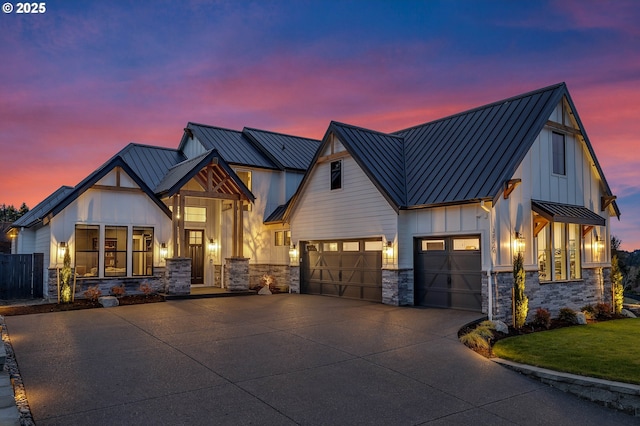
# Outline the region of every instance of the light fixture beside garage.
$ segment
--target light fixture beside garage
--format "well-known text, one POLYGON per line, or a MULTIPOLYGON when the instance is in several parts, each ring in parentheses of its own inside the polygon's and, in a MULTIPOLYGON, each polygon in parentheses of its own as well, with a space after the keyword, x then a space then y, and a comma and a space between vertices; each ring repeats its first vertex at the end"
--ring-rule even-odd
POLYGON ((392 241, 387 241, 383 251, 383 256, 384 264, 387 266, 391 266, 395 264, 395 253, 392 241))
POLYGON ((298 265, 299 261, 299 257, 298 250, 296 247, 296 244, 294 244, 290 247, 289 252, 290 264, 293 265, 298 265))

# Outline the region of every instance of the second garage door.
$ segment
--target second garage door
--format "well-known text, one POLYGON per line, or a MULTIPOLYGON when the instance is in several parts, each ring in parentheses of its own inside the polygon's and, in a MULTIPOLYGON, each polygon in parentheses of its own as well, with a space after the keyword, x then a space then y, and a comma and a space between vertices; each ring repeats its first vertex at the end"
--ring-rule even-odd
POLYGON ((311 241, 303 243, 301 293, 316 294, 374 301, 382 301, 382 280, 381 276, 382 256, 382 240, 364 240, 311 241))
POLYGON ((482 296, 481 291, 482 281, 480 239, 477 235, 463 237, 429 238, 415 238, 414 265, 415 276, 414 287, 415 305, 445 308, 452 308, 481 311, 482 305, 482 296))

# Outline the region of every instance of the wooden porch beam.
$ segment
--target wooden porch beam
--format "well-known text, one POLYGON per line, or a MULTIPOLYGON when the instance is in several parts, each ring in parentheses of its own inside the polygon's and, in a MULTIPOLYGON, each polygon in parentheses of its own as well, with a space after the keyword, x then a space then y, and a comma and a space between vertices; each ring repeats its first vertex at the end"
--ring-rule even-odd
POLYGON ((241 199, 240 195, 236 194, 227 194, 218 192, 200 191, 187 190, 183 190, 179 192, 183 197, 187 196, 192 197, 207 198, 216 199, 237 200, 241 199))
POLYGON ((521 179, 513 179, 506 181, 504 185, 504 199, 508 199, 510 195, 521 182, 521 179))
POLYGON ((548 120, 550 121, 547 121, 546 125, 552 129, 558 131, 562 133, 575 135, 576 136, 583 136, 581 131, 572 127, 559 123, 555 122, 548 120))
POLYGON ((317 162, 320 163, 336 160, 342 158, 346 157, 350 154, 346 151, 341 151, 328 155, 319 157, 317 162))

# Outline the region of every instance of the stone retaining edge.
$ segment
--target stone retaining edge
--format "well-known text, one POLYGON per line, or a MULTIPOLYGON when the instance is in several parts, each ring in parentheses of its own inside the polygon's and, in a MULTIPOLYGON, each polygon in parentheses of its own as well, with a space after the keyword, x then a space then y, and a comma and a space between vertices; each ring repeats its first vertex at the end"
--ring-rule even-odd
POLYGON ((640 386, 632 384, 611 381, 566 373, 518 363, 498 358, 491 358, 491 360, 503 366, 533 378, 553 387, 607 407, 615 409, 640 418, 640 386))

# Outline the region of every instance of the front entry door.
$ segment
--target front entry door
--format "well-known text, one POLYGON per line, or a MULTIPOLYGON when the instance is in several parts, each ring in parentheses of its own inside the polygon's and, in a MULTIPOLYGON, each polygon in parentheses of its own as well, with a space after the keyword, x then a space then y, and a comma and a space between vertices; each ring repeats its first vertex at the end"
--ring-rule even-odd
POLYGON ((204 230, 186 230, 186 234, 187 250, 191 259, 191 284, 204 284, 204 230))

